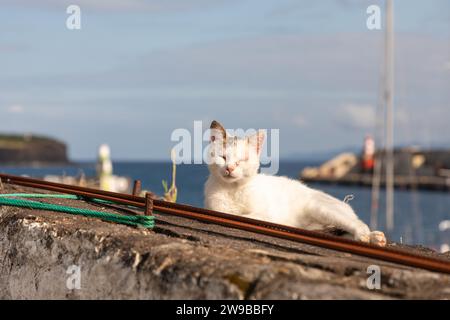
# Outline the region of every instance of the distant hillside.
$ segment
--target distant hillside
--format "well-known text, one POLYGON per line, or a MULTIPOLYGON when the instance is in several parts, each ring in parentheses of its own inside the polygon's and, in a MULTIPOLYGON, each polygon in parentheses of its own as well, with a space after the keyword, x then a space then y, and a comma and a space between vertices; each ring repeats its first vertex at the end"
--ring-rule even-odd
POLYGON ((68 161, 66 144, 51 138, 31 135, 10 135, 0 134, 0 164, 23 164, 40 163, 44 164, 67 163, 68 161))

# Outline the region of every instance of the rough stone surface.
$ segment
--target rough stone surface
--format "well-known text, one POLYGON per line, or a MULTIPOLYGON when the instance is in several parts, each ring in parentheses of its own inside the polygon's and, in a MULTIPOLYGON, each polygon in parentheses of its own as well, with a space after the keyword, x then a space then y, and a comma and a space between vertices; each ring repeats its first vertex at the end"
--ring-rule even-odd
MULTIPOLYGON (((412 299, 450 299, 450 276, 293 242, 219 226, 156 213, 157 225, 154 230, 145 230, 67 214, 0 206, 0 299, 412 299), (369 290, 366 285, 368 265, 378 265, 381 269, 381 290, 369 290), (71 275, 66 272, 71 265, 79 266, 81 273, 81 289, 68 289, 67 282, 71 275)), ((81 201, 54 199, 45 201, 112 212, 112 208, 103 208, 81 201)), ((4 186, 2 193, 19 191, 11 186, 4 186)), ((430 255, 438 254, 422 248, 405 248, 424 252, 430 255)), ((450 256, 440 256, 450 260, 450 256)))

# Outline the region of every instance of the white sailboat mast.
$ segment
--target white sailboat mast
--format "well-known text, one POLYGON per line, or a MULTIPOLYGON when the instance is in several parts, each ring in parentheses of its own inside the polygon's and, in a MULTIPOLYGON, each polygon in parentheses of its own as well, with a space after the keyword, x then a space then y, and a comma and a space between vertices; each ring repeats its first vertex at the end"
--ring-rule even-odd
POLYGON ((393 0, 386 0, 386 30, 385 53, 385 89, 386 111, 386 141, 385 145, 386 149, 386 227, 388 231, 392 231, 394 227, 394 145, 394 64, 394 41, 393 0))

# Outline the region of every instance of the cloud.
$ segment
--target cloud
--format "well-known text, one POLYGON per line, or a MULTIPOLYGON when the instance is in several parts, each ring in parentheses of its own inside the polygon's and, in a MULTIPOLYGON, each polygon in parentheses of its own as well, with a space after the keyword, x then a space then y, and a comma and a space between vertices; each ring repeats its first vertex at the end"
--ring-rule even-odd
MULTIPOLYGON (((4 87, 19 86, 26 82, 34 86, 47 86, 53 88, 57 86, 76 88, 83 86, 89 90, 94 82, 98 90, 100 86, 111 88, 133 88, 157 89, 166 88, 194 91, 203 94, 222 90, 227 91, 245 91, 249 92, 259 90, 262 95, 272 91, 278 95, 288 91, 300 94, 307 92, 318 92, 317 87, 323 93, 334 91, 341 88, 355 92, 375 89, 378 68, 377 59, 376 41, 363 34, 347 34, 321 37, 293 35, 272 35, 221 40, 194 45, 156 50, 141 54, 132 62, 116 66, 113 70, 98 73, 70 74, 60 74, 44 75, 33 78, 29 76, 0 79, 0 85, 4 87), (358 52, 358 60, 347 52, 358 52)), ((173 96, 173 91, 167 94, 173 96)))
POLYGON ((444 69, 448 71, 450 71, 450 61, 446 61, 448 62, 444 63, 444 69))
POLYGON ((24 45, 10 44, 0 44, 0 53, 16 53, 24 51, 29 48, 28 47, 24 45))
POLYGON ((9 106, 6 108, 6 112, 12 114, 20 114, 24 113, 25 110, 23 106, 21 105, 16 104, 14 105, 9 106))
POLYGON ((357 129, 370 129, 374 127, 376 114, 374 106, 367 104, 360 105, 354 104, 347 104, 342 106, 339 110, 338 116, 344 124, 350 127, 357 129))
POLYGON ((0 0, 0 4, 26 7, 33 6, 41 9, 54 10, 58 10, 66 8, 70 5, 75 4, 80 6, 81 10, 87 10, 101 12, 125 12, 153 12, 157 13, 162 12, 167 12, 182 11, 194 9, 200 9, 214 5, 225 3, 225 0, 214 1, 206 0, 151 0, 79 0, 75 2, 72 0, 44 0, 40 1, 26 0, 0 0))
MULTIPOLYGON (((367 33, 345 33, 345 34, 313 36, 301 35, 277 35, 253 36, 206 42, 197 44, 142 52, 137 52, 134 60, 118 64, 108 70, 98 72, 70 73, 56 73, 32 76, 0 77, 0 85, 4 88, 22 87, 26 85, 51 88, 59 87, 89 90, 95 85, 97 91, 115 89, 151 92, 155 91, 160 95, 171 97, 184 94, 192 97, 242 95, 267 95, 280 97, 284 94, 318 96, 342 94, 350 95, 365 95, 366 99, 376 97, 381 60, 380 39, 376 37, 367 37, 367 33)), ((402 35, 398 40, 397 51, 402 57, 396 64, 396 79, 403 91, 397 90, 397 94, 405 93, 416 96, 427 94, 435 97, 448 89, 448 74, 442 70, 443 61, 448 60, 446 45, 441 40, 418 36, 402 35)))
MULTIPOLYGON (((376 107, 372 105, 368 104, 355 104, 349 103, 343 105, 339 110, 338 116, 341 122, 347 126, 357 129, 371 129, 375 127, 377 114, 376 113, 376 107)), ((417 108, 412 107, 408 108, 400 105, 394 105, 394 118, 396 126, 403 126, 403 127, 411 125, 412 117, 411 113, 417 108)), ((420 119, 414 119, 419 121, 420 119)))
POLYGON ((308 125, 308 121, 307 120, 304 116, 301 115, 297 115, 292 118, 292 123, 298 127, 304 127, 308 125))

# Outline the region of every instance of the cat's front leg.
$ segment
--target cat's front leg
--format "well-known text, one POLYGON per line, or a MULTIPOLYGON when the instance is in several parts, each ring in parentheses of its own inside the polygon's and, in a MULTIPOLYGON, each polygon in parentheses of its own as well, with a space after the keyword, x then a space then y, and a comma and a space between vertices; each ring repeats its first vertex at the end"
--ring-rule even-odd
POLYGON ((347 232, 351 234, 355 240, 372 243, 381 246, 386 246, 386 239, 384 234, 379 231, 375 231, 371 232, 368 226, 364 222, 360 220, 349 205, 330 196, 320 192, 313 195, 308 210, 311 217, 317 222, 323 225, 331 225, 347 232))

